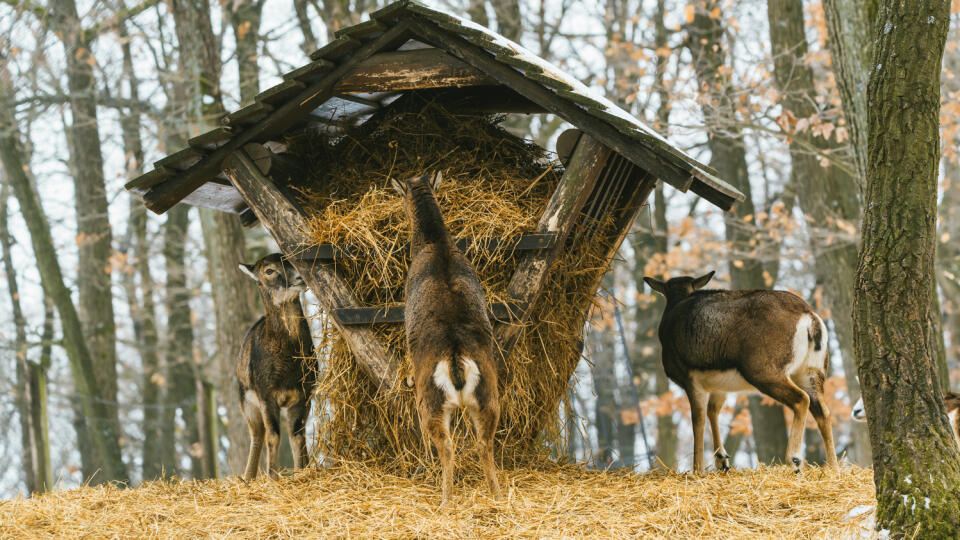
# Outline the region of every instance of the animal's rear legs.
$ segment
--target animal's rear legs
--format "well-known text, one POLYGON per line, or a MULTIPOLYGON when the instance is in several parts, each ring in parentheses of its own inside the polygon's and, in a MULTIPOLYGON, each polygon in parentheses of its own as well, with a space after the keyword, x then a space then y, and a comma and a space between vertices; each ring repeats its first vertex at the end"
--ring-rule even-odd
POLYGON ((724 392, 714 392, 710 394, 707 409, 707 414, 710 425, 713 443, 715 464, 717 470, 722 471, 727 471, 731 468, 730 457, 723 446, 718 420, 718 416, 723 406, 727 394, 724 392))
POLYGON ((453 490, 453 462, 454 446, 449 430, 449 411, 435 413, 425 408, 421 408, 420 413, 421 428, 429 437, 438 454, 442 467, 441 494, 441 506, 449 505, 453 490))
POLYGON ((492 496, 497 500, 501 499, 498 477, 498 472, 495 464, 493 452, 494 448, 494 438, 499 419, 499 410, 493 407, 480 410, 471 406, 468 410, 476 432, 480 455, 488 488, 492 496))

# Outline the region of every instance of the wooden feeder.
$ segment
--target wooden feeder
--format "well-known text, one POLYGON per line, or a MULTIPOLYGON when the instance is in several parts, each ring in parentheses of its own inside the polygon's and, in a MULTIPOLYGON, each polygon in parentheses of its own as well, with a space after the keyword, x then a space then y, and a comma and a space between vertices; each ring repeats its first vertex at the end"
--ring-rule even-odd
MULTIPOLYGON (((364 373, 384 392, 392 391, 399 380, 395 357, 376 336, 373 326, 403 322, 403 306, 362 306, 332 262, 362 255, 355 246, 307 246, 302 236, 307 218, 290 186, 297 183, 297 164, 280 141, 288 134, 306 129, 336 131, 377 121, 379 113, 409 94, 427 94, 456 108, 458 114, 551 113, 577 127, 560 136, 556 151, 566 167, 533 231, 513 238, 487 239, 481 250, 513 250, 518 260, 507 290, 508 301, 491 304, 496 339, 503 358, 515 345, 563 254, 589 243, 602 245, 601 262, 590 269, 594 292, 634 218, 659 180, 683 191, 690 190, 726 211, 743 195, 716 177, 714 171, 684 153, 626 112, 519 45, 475 23, 404 0, 372 13, 369 21, 337 31, 335 40, 310 55, 311 62, 284 75, 284 82, 257 95, 256 102, 224 117, 220 127, 189 140, 189 147, 156 162, 154 170, 126 184, 127 189, 142 195, 146 207, 161 214, 179 202, 238 214, 245 225, 261 222, 301 273, 364 373), (608 224, 596 236, 581 234, 584 228, 601 221, 608 224)), ((559 374, 565 385, 572 372, 559 374)), ((585 319, 589 304, 580 307, 585 319)))

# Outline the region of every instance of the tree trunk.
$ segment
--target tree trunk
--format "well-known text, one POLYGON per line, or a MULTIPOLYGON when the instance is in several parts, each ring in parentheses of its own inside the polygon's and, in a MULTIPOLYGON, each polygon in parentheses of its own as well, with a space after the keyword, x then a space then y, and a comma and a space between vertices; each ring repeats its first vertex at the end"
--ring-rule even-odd
MULTIPOLYGON (((162 476, 161 459, 160 398, 162 374, 158 354, 158 333, 156 323, 156 307, 154 297, 155 283, 152 276, 147 228, 148 218, 146 209, 137 197, 130 196, 127 241, 127 248, 134 271, 124 273, 125 288, 132 320, 136 345, 141 358, 142 381, 141 386, 143 417, 141 428, 143 433, 142 458, 142 481, 151 480, 162 476), (140 297, 138 301, 136 279, 139 275, 140 297)), ((131 110, 122 112, 120 120, 125 155, 127 160, 126 178, 135 178, 143 173, 144 155, 139 112, 131 110)), ((123 61, 124 77, 127 81, 130 101, 139 101, 139 82, 135 74, 129 39, 125 39, 121 45, 123 61)), ((120 38, 128 38, 125 25, 120 25, 120 38)))
POLYGON ((874 36, 874 53, 868 91, 868 171, 864 199, 865 210, 854 301, 855 347, 872 442, 877 500, 877 528, 891 530, 891 537, 950 538, 960 537, 960 457, 944 407, 934 339, 936 314, 931 298, 934 276, 939 155, 939 118, 941 61, 949 23, 950 2, 946 0, 919 0, 907 4, 888 2, 880 8, 874 36))
POLYGON ((306 56, 318 49, 318 42, 312 28, 308 10, 309 0, 294 0, 294 6, 300 30, 303 36, 303 42, 300 48, 306 56))
POLYGON ((469 0, 467 10, 467 14, 470 20, 483 26, 489 26, 489 19, 486 10, 486 0, 469 0))
MULTIPOLYGON (((52 239, 48 222, 28 176, 29 166, 23 158, 16 121, 11 108, 0 108, 0 156, 8 182, 19 204, 21 214, 29 230, 34 254, 45 293, 57 308, 63 330, 63 343, 69 359, 83 416, 92 419, 110 419, 109 409, 96 392, 98 388, 97 371, 90 351, 87 346, 79 316, 63 277, 52 239)), ((81 432, 90 436, 91 444, 104 467, 102 474, 104 478, 123 480, 127 478, 126 468, 123 463, 116 422, 100 420, 81 432)), ((0 65, 0 100, 11 100, 13 95, 11 79, 5 65, 0 65)))
POLYGON ((841 98, 842 105, 850 136, 854 164, 857 171, 857 178, 861 186, 866 174, 867 150, 867 105, 865 89, 867 85, 868 75, 867 67, 872 61, 871 25, 875 17, 878 0, 823 0, 823 5, 828 37, 827 45, 832 57, 832 67, 841 98))
POLYGON ((498 33, 511 40, 519 44, 521 40, 523 32, 523 22, 519 0, 491 0, 496 19, 498 33))
MULTIPOLYGON (((97 386, 91 389, 104 405, 107 414, 102 418, 85 418, 87 424, 113 423, 113 431, 120 432, 117 402, 117 369, 115 325, 111 286, 110 259, 112 252, 112 235, 109 220, 95 98, 95 84, 89 39, 82 28, 74 0, 54 0, 51 4, 53 25, 64 46, 66 58, 66 72, 70 97, 71 124, 67 130, 71 172, 74 178, 78 252, 77 283, 80 317, 84 324, 84 332, 94 365, 97 386)), ((100 462, 97 466, 103 471, 94 477, 93 483, 127 479, 123 464, 107 464, 100 462), (112 476, 114 471, 124 471, 119 477, 112 476)))
MULTIPOLYGON (((259 44, 261 19, 263 4, 261 0, 242 0, 231 5, 232 9, 227 14, 236 39, 236 56, 239 78, 241 105, 247 105, 252 103, 259 90, 258 48, 259 44)), ((304 52, 308 54, 317 48, 311 31, 310 39, 314 41, 313 47, 304 52)), ((217 68, 216 72, 209 74, 219 77, 219 66, 210 66, 217 68)))
MULTIPOLYGON (((737 204, 732 214, 726 217, 726 237, 730 247, 731 289, 767 289, 762 262, 752 255, 758 250, 752 242, 754 236, 748 222, 745 226, 744 216, 756 216, 746 162, 746 148, 735 118, 735 107, 731 100, 728 73, 723 69, 726 65, 726 50, 723 38, 723 16, 712 15, 721 9, 719 0, 708 0, 705 5, 694 1, 695 15, 693 22, 687 26, 688 34, 687 46, 690 50, 700 87, 705 88, 711 98, 702 106, 709 139, 708 143, 711 153, 710 165, 719 172, 719 176, 731 184, 745 195, 745 200, 737 204)), ((750 396, 750 410, 758 457, 762 463, 771 463, 784 460, 787 444, 786 425, 782 405, 763 405, 759 396, 750 396)))
MULTIPOLYGON (((228 465, 231 471, 242 472, 249 443, 248 429, 236 400, 236 363, 243 335, 255 319, 255 284, 238 270, 238 264, 246 261, 244 231, 237 216, 207 209, 199 209, 215 312, 217 349, 214 381, 220 390, 218 394, 227 413, 228 465)), ((218 84, 221 68, 209 21, 195 20, 193 30, 180 36, 182 61, 203 80, 212 81, 209 89, 200 87, 200 94, 188 94, 187 98, 192 104, 187 111, 194 111, 191 120, 201 131, 213 127, 211 120, 223 112, 218 84), (201 53, 198 48, 210 49, 201 53)), ((241 105, 251 104, 259 91, 259 73, 257 52, 262 6, 262 1, 245 0, 230 13, 230 19, 237 41, 237 61, 240 78, 241 105)), ((207 5, 206 0, 199 0, 198 11, 207 5)), ((281 456, 291 456, 289 449, 281 456)), ((293 465, 291 460, 283 464, 293 465)))
POLYGON ((35 470, 33 440, 33 426, 31 426, 29 369, 27 355, 26 321, 21 307, 19 287, 11 252, 12 242, 8 227, 8 211, 9 187, 4 183, 0 190, 0 254, 9 292, 15 330, 14 350, 16 385, 14 392, 14 400, 19 418, 21 433, 21 460, 25 487, 28 496, 36 491, 38 484, 35 470))
MULTIPOLYGON (((824 283, 824 296, 830 311, 839 344, 839 351, 852 402, 859 398, 859 385, 856 378, 856 364, 853 352, 852 294, 856 264, 856 244, 838 225, 846 227, 859 221, 860 213, 857 180, 838 163, 831 161, 821 163, 818 155, 836 156, 841 152, 840 144, 806 133, 792 133, 789 145, 792 166, 790 182, 811 229, 811 248, 816 260, 817 281, 824 283)), ((807 54, 802 0, 770 0, 767 6, 774 66, 774 81, 781 98, 782 109, 799 120, 818 114, 813 70, 804 62, 807 54)), ((865 424, 855 423, 851 426, 853 437, 852 461, 863 466, 870 464, 869 436, 865 424)))
POLYGON ((166 286, 166 301, 167 309, 166 384, 167 400, 163 413, 168 416, 162 424, 165 447, 161 461, 164 472, 169 475, 177 475, 177 467, 175 445, 176 437, 172 420, 176 409, 180 410, 187 429, 183 437, 184 445, 191 457, 193 475, 200 476, 201 468, 199 457, 194 450, 199 441, 199 436, 196 412, 196 384, 192 321, 189 301, 191 296, 186 274, 185 243, 189 221, 187 205, 178 205, 168 211, 164 234, 164 255, 167 279, 166 286))

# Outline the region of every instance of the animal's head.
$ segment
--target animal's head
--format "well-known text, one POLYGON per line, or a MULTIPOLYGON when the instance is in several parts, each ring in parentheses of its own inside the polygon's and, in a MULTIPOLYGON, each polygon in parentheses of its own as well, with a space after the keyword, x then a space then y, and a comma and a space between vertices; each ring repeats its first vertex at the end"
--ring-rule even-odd
POLYGON ((654 290, 665 296, 670 301, 677 301, 690 296, 693 292, 702 288, 711 280, 716 272, 712 271, 700 277, 683 276, 669 279, 665 282, 651 277, 643 277, 644 281, 654 290))
POLYGON ((273 253, 264 257, 254 264, 239 264, 239 269, 257 282, 265 302, 280 304, 299 299, 299 295, 305 288, 304 280, 290 262, 284 260, 280 253, 273 253))
POLYGON ((391 178, 391 184, 394 190, 399 194, 404 205, 405 211, 409 219, 414 216, 414 201, 417 195, 424 195, 435 196, 438 188, 442 180, 442 174, 438 171, 432 175, 428 174, 402 180, 399 180, 391 178))

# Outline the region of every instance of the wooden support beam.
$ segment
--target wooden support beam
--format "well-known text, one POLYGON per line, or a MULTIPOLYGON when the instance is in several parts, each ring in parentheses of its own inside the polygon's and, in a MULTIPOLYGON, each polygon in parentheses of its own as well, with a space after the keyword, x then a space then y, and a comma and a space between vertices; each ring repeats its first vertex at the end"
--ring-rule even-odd
POLYGON ((296 259, 292 257, 301 247, 302 231, 307 229, 304 216, 255 162, 250 153, 262 156, 266 154, 255 144, 251 144, 232 153, 225 163, 225 172, 250 207, 275 239, 284 255, 291 258, 292 263, 311 289, 325 312, 332 315, 333 322, 361 367, 381 388, 392 389, 396 376, 396 366, 391 355, 376 337, 371 328, 345 325, 334 315, 338 309, 360 307, 347 284, 331 267, 296 259))
POLYGON ((354 69, 356 65, 377 52, 398 47, 410 37, 409 27, 404 23, 399 23, 374 40, 360 46, 350 57, 319 81, 310 85, 265 117, 237 134, 225 144, 212 152, 187 170, 166 181, 151 188, 143 197, 145 205, 152 211, 160 215, 222 170, 225 160, 247 143, 266 140, 284 131, 306 113, 314 109, 333 95, 335 84, 354 69))
POLYGON ((518 319, 518 324, 499 324, 494 331, 502 359, 506 357, 518 338, 523 324, 528 320, 531 310, 541 295, 550 272, 566 245, 566 240, 605 165, 612 154, 609 148, 583 134, 577 144, 568 166, 541 217, 537 229, 537 233, 553 233, 556 237, 552 248, 528 253, 519 264, 507 288, 508 298, 526 306, 518 319))
MULTIPOLYGON (((395 305, 393 306, 349 308, 342 308, 335 311, 333 315, 345 325, 363 325, 399 323, 404 322, 404 305, 395 305)), ((507 303, 495 303, 489 304, 489 314, 491 321, 504 322, 510 322, 515 321, 527 307, 517 302, 509 302, 507 303)))
POLYGON ((335 91, 339 93, 393 91, 438 88, 490 85, 496 84, 495 80, 467 64, 439 49, 429 48, 378 53, 358 63, 355 68, 335 85, 335 91))
MULTIPOLYGON (((456 243, 461 252, 479 251, 490 252, 496 251, 509 252, 527 251, 544 249, 554 246, 556 234, 552 233, 529 233, 510 238, 489 238, 474 242, 469 239, 460 239, 456 243)), ((367 253, 362 248, 355 246, 338 246, 331 244, 321 244, 308 247, 297 253, 296 258, 303 260, 311 260, 328 261, 350 259, 362 259, 367 258, 367 253)), ((405 250, 409 248, 405 246, 401 249, 405 250)))

